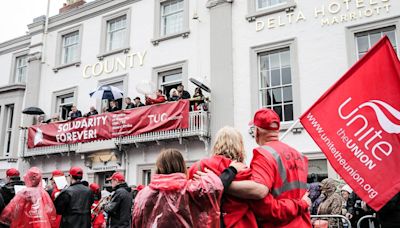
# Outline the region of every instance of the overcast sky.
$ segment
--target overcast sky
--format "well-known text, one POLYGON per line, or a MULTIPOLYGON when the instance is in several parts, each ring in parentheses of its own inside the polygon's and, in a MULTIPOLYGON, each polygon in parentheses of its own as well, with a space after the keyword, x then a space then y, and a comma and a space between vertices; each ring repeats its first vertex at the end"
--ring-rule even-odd
MULTIPOLYGON (((33 19, 39 16, 46 14, 48 0, 1 0, 0 11, 0 26, 1 30, 0 35, 0 43, 23 35, 28 31, 27 25, 33 22, 33 19)), ((50 0, 50 16, 58 14, 58 11, 62 6, 65 0, 50 0)), ((87 3, 94 0, 86 0, 87 3)))

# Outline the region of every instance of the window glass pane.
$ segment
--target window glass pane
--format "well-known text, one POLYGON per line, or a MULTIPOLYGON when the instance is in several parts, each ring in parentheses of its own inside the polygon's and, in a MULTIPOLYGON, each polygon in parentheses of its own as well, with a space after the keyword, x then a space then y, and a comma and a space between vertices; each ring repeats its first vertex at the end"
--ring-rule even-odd
POLYGON ((291 68, 289 67, 285 67, 287 68, 282 68, 282 83, 283 85, 290 84, 291 84, 291 68))
POLYGON ((288 2, 285 0, 256 0, 257 5, 257 9, 261 9, 271 7, 278 4, 284 3, 288 2))
POLYGON ((286 87, 283 87, 283 102, 292 102, 293 100, 292 91, 292 87, 290 86, 286 87))
POLYGON ((261 70, 265 70, 269 69, 269 56, 267 55, 261 55, 260 58, 260 68, 261 70))
POLYGON ((398 45, 396 44, 396 40, 395 31, 393 30, 391 31, 384 32, 384 35, 387 35, 391 42, 393 46, 394 46, 398 45))
POLYGON ((273 109, 279 116, 281 121, 285 121, 284 120, 282 117, 282 106, 274 106, 273 109))
POLYGON ((370 39, 371 47, 377 43, 380 39, 382 37, 380 32, 376 33, 372 33, 370 36, 370 39))
POLYGON ((293 120, 293 105, 291 104, 287 105, 285 105, 284 108, 284 121, 288 121, 293 120))
POLYGON ((269 71, 262 71, 261 74, 261 88, 266 88, 270 87, 270 82, 269 71))
POLYGON ((278 68, 279 69, 272 70, 271 73, 271 86, 279 86, 281 84, 280 81, 280 69, 278 68))
POLYGON ((267 107, 271 105, 272 105, 271 100, 270 91, 268 90, 262 90, 261 93, 261 97, 262 107, 267 107))
POLYGON ((368 36, 362 36, 357 38, 357 42, 358 52, 365 52, 369 49, 369 45, 368 36))
POLYGON ((271 69, 275 69, 280 67, 279 54, 280 53, 274 53, 276 54, 271 54, 270 57, 270 63, 271 65, 270 64, 271 69))
POLYGON ((178 73, 174 74, 163 76, 163 82, 171 82, 175 81, 180 80, 182 79, 182 75, 181 73, 178 73))
POLYGON ((281 88, 276 88, 278 89, 272 89, 273 104, 278 104, 282 103, 282 95, 281 88))
POLYGON ((281 67, 286 67, 290 66, 290 53, 289 51, 288 51, 281 52, 281 56, 280 54, 281 60, 281 67))

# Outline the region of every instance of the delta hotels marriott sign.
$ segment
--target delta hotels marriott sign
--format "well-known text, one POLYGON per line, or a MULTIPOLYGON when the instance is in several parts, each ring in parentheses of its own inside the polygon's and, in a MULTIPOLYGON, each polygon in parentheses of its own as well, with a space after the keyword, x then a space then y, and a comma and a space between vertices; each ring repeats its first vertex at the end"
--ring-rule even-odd
POLYGON ((292 12, 286 12, 286 14, 276 14, 273 16, 267 17, 261 20, 256 20, 256 32, 266 29, 272 29, 282 27, 293 24, 304 22, 310 18, 314 20, 319 20, 322 27, 353 21, 356 21, 363 18, 367 18, 387 13, 390 11, 390 0, 333 0, 323 5, 314 7, 313 12, 309 14, 305 14, 302 10, 295 10, 292 12))

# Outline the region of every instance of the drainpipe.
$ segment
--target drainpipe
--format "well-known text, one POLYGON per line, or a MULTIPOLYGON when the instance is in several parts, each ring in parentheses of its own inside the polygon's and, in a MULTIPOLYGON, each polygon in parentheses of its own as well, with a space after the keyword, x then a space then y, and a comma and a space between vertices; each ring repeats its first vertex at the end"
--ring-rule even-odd
POLYGON ((50 0, 48 0, 47 7, 45 23, 43 39, 42 53, 41 57, 42 61, 42 63, 45 63, 46 61, 46 55, 45 55, 47 47, 47 40, 48 30, 49 18, 50 4, 50 0))

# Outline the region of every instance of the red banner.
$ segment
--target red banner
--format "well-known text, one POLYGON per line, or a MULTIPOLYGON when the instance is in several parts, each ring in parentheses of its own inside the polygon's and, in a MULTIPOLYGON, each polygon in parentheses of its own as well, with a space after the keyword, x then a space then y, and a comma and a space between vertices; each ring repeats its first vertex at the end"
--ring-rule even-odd
POLYGON ((397 172, 400 160, 400 63, 389 39, 386 37, 381 40, 335 84, 301 117, 301 123, 328 158, 330 163, 337 172, 369 206, 376 210, 381 208, 396 194, 400 191, 400 177, 397 172))
POLYGON ((60 122, 33 126, 28 129, 28 148, 59 145, 95 141, 141 134, 149 132, 165 131, 177 129, 187 129, 189 124, 189 100, 182 100, 177 102, 148 106, 109 113, 106 113, 88 117, 78 118, 72 121, 60 122))

